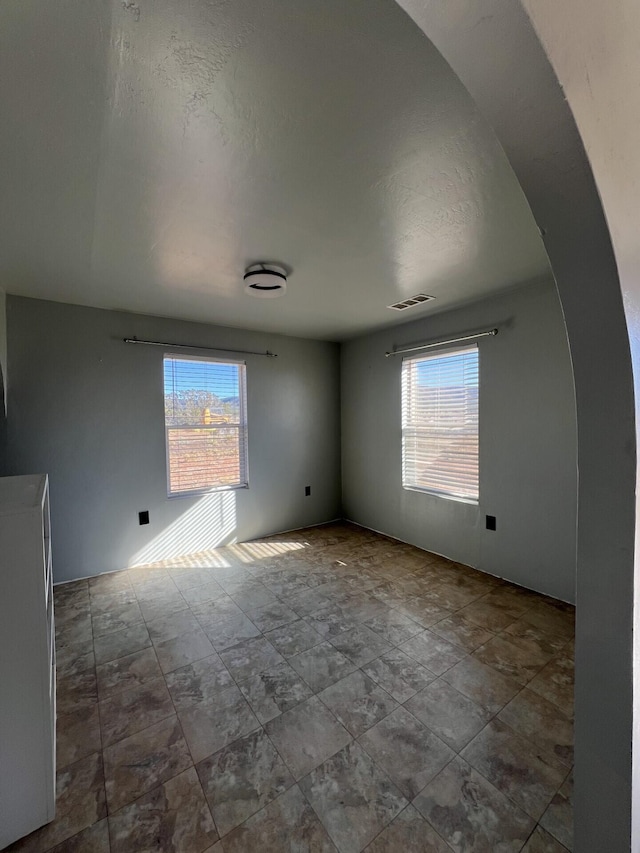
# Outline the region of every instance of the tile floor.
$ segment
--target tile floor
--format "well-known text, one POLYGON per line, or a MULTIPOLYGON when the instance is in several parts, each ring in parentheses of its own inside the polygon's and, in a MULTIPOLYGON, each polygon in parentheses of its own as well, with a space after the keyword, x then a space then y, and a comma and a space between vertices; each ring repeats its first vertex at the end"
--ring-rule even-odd
POLYGON ((560 853, 572 850, 573 608, 422 551, 347 524, 333 524, 164 563, 61 585, 55 591, 58 672, 58 807, 56 820, 8 849, 23 853, 142 853, 241 853, 245 851, 313 853, 391 853, 510 852, 560 853))

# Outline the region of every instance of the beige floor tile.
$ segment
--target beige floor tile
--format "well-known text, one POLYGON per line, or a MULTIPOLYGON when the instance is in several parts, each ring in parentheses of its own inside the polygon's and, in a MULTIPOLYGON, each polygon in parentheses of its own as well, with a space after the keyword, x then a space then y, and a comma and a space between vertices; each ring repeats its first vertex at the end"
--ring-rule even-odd
POLYGON ((338 849, 343 853, 358 853, 384 829, 408 804, 401 792, 358 743, 352 742, 307 775, 300 783, 300 787, 338 849))
POLYGON ((224 853, 247 853, 254 850, 263 853, 284 853, 283 843, 297 853, 337 853, 336 848, 311 807, 296 784, 291 788, 226 836, 222 842, 224 853))
POLYGON ((195 770, 192 767, 170 779, 109 816, 112 853, 137 853, 154 850, 158 853, 195 853, 203 850, 219 838, 195 770))
POLYGON ((424 788, 455 755, 449 747, 404 707, 400 707, 393 711, 359 738, 358 741, 379 766, 385 771, 407 798, 412 799, 424 788))
POLYGON ((197 771, 219 833, 223 836, 241 824, 294 784, 293 777, 264 731, 261 729, 239 739, 198 764, 197 771))
POLYGON ((104 749, 106 795, 110 814, 116 811, 191 766, 193 762, 179 723, 174 715, 104 749))
POLYGON ((509 853, 518 853, 534 828, 534 821, 514 803, 500 792, 461 758, 457 757, 420 793, 413 804, 456 853, 495 853, 499 850, 509 853))
POLYGON ((573 696, 573 608, 438 556, 350 525, 337 523, 170 560, 56 588, 58 711, 59 807, 57 820, 11 849, 43 853, 129 853, 150 848, 165 853, 281 853, 292 845, 300 853, 397 853, 497 853, 567 853, 572 844, 572 791, 571 787, 573 696), (104 766, 98 761, 104 733, 104 766))
POLYGON ((57 772, 56 789, 56 815, 54 821, 44 826, 7 848, 5 853, 43 853, 71 838, 86 828, 106 817, 105 783, 102 756, 98 753, 94 753, 57 772))
POLYGON ((174 714, 175 710, 164 679, 160 677, 146 683, 115 694, 99 703, 103 747, 109 746, 174 714))
POLYGON ((335 717, 317 697, 313 697, 267 723, 265 730, 297 781, 351 741, 351 736, 335 717))
POLYGON ((496 787, 515 802, 535 820, 539 820, 566 776, 566 767, 550 753, 545 753, 497 719, 489 723, 485 729, 462 751, 461 756, 496 787))

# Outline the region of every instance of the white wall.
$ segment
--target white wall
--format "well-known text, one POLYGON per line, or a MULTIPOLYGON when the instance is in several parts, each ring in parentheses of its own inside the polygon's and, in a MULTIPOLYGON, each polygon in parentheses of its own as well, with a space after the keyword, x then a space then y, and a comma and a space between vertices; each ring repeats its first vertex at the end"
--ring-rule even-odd
POLYGON ((9 362, 12 378, 9 400, 8 445, 8 473, 48 473, 50 477, 55 581, 96 574, 134 564, 202 550, 224 543, 330 520, 340 514, 339 345, 8 296, 7 305, 9 362), (250 488, 214 493, 208 497, 166 498, 162 348, 125 345, 122 338, 134 337, 190 344, 276 352, 278 359, 246 355, 247 377, 250 488), (138 511, 150 510, 150 526, 138 526, 138 511), (311 497, 304 496, 305 485, 311 485, 311 497))
POLYGON ((555 286, 551 281, 532 285, 449 312, 431 315, 420 320, 351 341, 342 347, 342 419, 343 511, 346 518, 532 589, 572 602, 575 598, 576 453, 575 403, 566 333, 555 286), (478 506, 401 488, 400 357, 384 358, 384 352, 396 346, 445 338, 498 326, 499 336, 480 339, 480 498, 478 506), (497 517, 497 531, 486 531, 485 514, 497 517))

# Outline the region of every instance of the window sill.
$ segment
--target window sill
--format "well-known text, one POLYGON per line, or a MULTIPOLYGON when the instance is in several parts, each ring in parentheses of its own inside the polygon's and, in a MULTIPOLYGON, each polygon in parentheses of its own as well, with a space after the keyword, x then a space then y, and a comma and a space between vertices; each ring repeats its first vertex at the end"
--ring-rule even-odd
POLYGON ((249 489, 249 483, 242 484, 216 487, 208 489, 176 492, 167 494, 167 498, 171 500, 176 499, 192 497, 202 497, 208 495, 225 492, 245 489, 249 489))
POLYGON ((420 488, 421 487, 403 485, 402 488, 405 490, 440 498, 447 500, 471 505, 475 506, 479 506, 479 498, 471 498, 449 494, 432 490, 420 488))

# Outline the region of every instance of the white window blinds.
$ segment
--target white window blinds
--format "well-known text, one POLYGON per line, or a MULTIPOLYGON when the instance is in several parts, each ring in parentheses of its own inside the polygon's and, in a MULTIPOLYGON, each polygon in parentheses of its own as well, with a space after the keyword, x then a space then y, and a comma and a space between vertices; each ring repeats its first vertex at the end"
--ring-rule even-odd
POLYGON ((479 361, 477 345, 471 345, 451 351, 423 356, 408 357, 403 360, 402 377, 403 487, 476 501, 479 493, 478 436, 478 389, 479 361))
POLYGON ((211 489, 247 486, 246 365, 238 362, 226 362, 194 357, 186 358, 164 356, 164 384, 165 420, 169 495, 204 492, 211 489))

